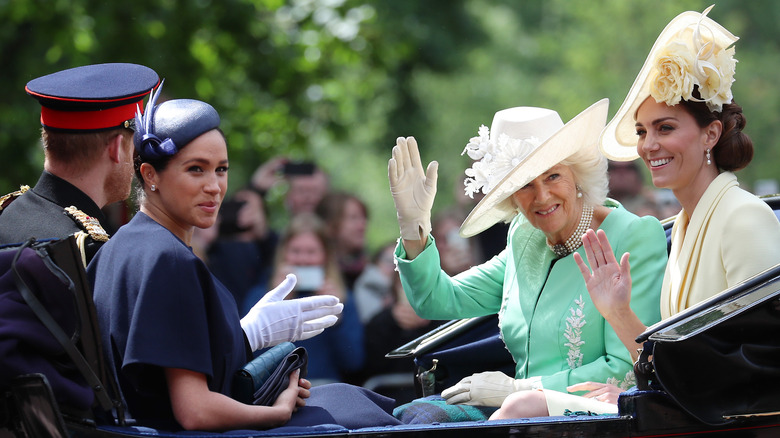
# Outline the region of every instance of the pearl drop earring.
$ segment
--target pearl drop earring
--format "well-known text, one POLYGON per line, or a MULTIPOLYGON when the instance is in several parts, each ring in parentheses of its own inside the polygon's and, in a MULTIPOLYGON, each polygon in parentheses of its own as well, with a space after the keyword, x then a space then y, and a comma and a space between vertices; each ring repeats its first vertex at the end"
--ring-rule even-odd
POLYGON ((150 188, 152 192, 153 191, 156 191, 156 185, 152 184, 150 188))
POLYGON ((711 165, 711 156, 710 149, 707 149, 706 152, 707 165, 711 165))

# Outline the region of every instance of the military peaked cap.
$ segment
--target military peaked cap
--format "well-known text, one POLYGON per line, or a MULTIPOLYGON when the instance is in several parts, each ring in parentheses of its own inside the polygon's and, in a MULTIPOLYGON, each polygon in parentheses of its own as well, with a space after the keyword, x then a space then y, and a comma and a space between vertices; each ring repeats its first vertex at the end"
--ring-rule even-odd
POLYGON ((57 72, 31 80, 26 87, 27 93, 38 100, 42 106, 41 115, 41 124, 48 129, 78 132, 97 131, 121 127, 130 127, 136 111, 136 105, 143 106, 142 100, 159 84, 159 77, 155 71, 142 65, 123 63, 108 63, 82 66, 57 72))

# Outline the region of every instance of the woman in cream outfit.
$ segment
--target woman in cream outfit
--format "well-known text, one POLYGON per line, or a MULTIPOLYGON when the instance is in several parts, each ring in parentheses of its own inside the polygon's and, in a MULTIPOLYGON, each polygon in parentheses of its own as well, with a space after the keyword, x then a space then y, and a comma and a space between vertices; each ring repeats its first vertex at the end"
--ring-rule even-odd
MULTIPOLYGON (((780 263, 780 224, 772 211, 764 202, 740 188, 734 172, 747 166, 753 155, 752 141, 742 131, 746 123, 741 107, 733 101, 731 90, 735 65, 733 44, 738 38, 707 16, 709 8, 704 13, 686 12, 673 19, 660 35, 621 108, 602 133, 600 144, 603 154, 614 160, 630 160, 640 157, 648 168, 655 187, 671 189, 682 206, 673 226, 671 251, 664 276, 660 309, 662 318, 667 318, 748 278, 780 263)), ((589 230, 583 239, 589 268, 578 253, 574 256, 585 280, 593 302, 619 336, 635 360, 640 345, 633 340, 647 328, 628 306, 632 288, 629 254, 624 254, 618 263, 604 232, 589 230)), ((582 402, 581 397, 560 393, 519 394, 508 399, 493 418, 509 418, 553 414, 582 402)), ((620 389, 608 384, 588 382, 570 387, 570 391, 589 390, 585 397, 615 403, 620 389)))

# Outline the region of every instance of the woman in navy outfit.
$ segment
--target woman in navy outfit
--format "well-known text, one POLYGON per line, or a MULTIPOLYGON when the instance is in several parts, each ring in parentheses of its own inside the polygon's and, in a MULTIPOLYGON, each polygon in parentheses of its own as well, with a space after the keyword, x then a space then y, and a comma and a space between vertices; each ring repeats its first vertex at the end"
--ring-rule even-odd
MULTIPOLYGON (((135 172, 140 184, 140 211, 105 244, 88 267, 103 338, 104 352, 118 378, 129 413, 141 425, 177 429, 219 430, 275 427, 287 423, 310 395, 311 384, 295 372, 290 375, 289 385, 272 406, 246 405, 231 398, 232 375, 251 359, 253 351, 287 341, 308 339, 335 323, 343 307, 336 297, 327 295, 290 300, 283 300, 295 285, 295 275, 290 275, 275 289, 264 296, 244 318, 240 318, 234 298, 192 251, 191 240, 195 227, 206 228, 214 224, 227 188, 228 156, 224 135, 219 129, 220 118, 214 108, 203 102, 185 99, 167 101, 155 106, 159 90, 152 97, 145 117, 137 116, 134 142, 136 150, 135 172)), ((298 421, 323 421, 304 414, 302 409, 298 421)), ((324 416, 324 421, 339 422, 338 415, 324 416)))

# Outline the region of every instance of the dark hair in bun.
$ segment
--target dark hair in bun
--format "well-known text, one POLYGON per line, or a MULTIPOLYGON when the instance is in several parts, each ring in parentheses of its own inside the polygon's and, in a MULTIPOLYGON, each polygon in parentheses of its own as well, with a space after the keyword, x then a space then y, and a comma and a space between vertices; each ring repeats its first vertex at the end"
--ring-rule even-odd
MULTIPOLYGON (((726 171, 737 171, 747 166, 753 158, 754 149, 752 141, 748 135, 743 132, 746 122, 741 106, 732 100, 732 103, 723 104, 721 112, 711 112, 704 102, 682 100, 681 104, 694 118, 701 128, 707 127, 716 120, 720 120, 723 126, 722 132, 718 142, 712 150, 712 157, 719 169, 726 171)), ((700 98, 698 88, 694 88, 693 97, 700 98)))

